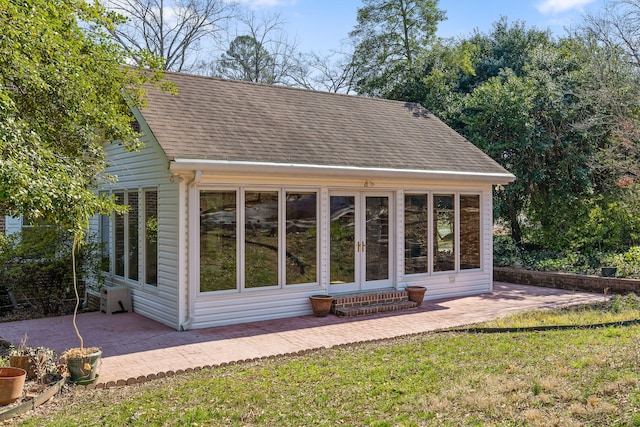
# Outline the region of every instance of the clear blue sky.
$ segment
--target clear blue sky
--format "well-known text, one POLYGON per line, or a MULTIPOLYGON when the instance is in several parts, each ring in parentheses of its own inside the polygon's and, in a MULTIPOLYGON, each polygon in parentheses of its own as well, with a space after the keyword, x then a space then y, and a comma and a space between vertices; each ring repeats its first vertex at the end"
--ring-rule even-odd
MULTIPOLYGON (((484 32, 489 31, 494 23, 502 16, 506 16, 510 22, 521 20, 526 22, 528 26, 535 26, 541 29, 550 29, 554 35, 565 35, 564 28, 580 21, 584 12, 595 12, 602 6, 605 0, 439 0, 439 8, 446 11, 447 20, 439 25, 438 36, 447 37, 468 36, 476 28, 484 32)), ((286 23, 286 31, 289 36, 298 40, 298 47, 302 52, 311 50, 327 52, 340 49, 342 41, 346 39, 356 23, 356 10, 363 5, 361 0, 240 0, 240 2, 253 7, 257 12, 278 13, 286 23)))

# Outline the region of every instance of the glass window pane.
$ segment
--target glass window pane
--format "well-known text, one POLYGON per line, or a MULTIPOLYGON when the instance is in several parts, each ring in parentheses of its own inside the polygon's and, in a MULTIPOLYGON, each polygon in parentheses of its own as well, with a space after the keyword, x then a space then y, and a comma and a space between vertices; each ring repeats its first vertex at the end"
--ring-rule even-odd
POLYGON ((480 260, 480 195, 460 195, 460 269, 476 269, 481 267, 480 260))
POLYGON ((200 196, 200 292, 236 289, 236 227, 237 223, 236 206, 236 191, 225 192, 207 191, 201 191, 200 196))
MULTIPOLYGON (((100 268, 104 271, 110 271, 110 242, 111 238, 110 229, 110 215, 103 214, 99 216, 99 225, 100 247, 101 259, 100 268)), ((107 193, 100 193, 101 198, 107 193)))
POLYGON ((158 285, 158 192, 154 190, 146 190, 144 193, 144 207, 145 243, 145 283, 151 285, 158 285))
POLYGON ((128 231, 128 262, 129 260, 128 269, 128 278, 132 280, 138 280, 138 215, 139 211, 138 194, 136 191, 130 191, 127 195, 129 208, 127 225, 128 231))
MULTIPOLYGON (((114 270, 115 275, 124 277, 125 273, 125 215, 115 214, 115 221, 114 225, 115 231, 115 239, 114 243, 115 251, 115 272, 114 270)), ((115 199, 117 205, 125 205, 124 192, 114 192, 115 199)))
POLYGON ((355 253, 354 249, 355 233, 355 197, 351 196, 330 196, 330 280, 332 284, 351 283, 355 281, 355 253))
POLYGON ((434 247, 434 271, 451 271, 455 269, 455 234, 454 223, 455 219, 454 208, 454 195, 434 195, 434 208, 433 206, 434 215, 433 219, 434 225, 434 239, 433 243, 434 247))
POLYGON ((292 284, 309 283, 316 282, 317 232, 317 193, 287 193, 286 198, 286 284, 292 284))
POLYGON ((278 285, 278 192, 245 192, 245 288, 252 288, 278 285))
POLYGON ((416 274, 428 272, 428 252, 427 248, 428 236, 428 210, 427 195, 405 195, 404 215, 405 235, 405 274, 416 274))
POLYGON ((389 279, 389 197, 374 197, 368 196, 366 199, 366 281, 389 279))

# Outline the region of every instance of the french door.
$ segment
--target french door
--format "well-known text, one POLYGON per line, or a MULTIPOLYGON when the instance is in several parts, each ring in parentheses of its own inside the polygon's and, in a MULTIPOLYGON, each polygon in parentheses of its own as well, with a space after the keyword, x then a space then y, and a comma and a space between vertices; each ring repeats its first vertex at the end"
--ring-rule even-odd
POLYGON ((331 192, 330 197, 330 283, 329 290, 334 293, 376 289, 392 287, 392 256, 393 240, 392 194, 376 192, 331 192))

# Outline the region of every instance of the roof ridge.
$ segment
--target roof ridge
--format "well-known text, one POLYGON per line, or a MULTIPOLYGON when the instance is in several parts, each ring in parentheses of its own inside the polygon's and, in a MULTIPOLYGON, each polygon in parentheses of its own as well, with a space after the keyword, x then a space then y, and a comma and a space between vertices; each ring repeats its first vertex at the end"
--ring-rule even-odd
POLYGON ((208 76, 199 74, 171 71, 164 71, 165 75, 174 75, 182 77, 209 80, 213 80, 226 83, 258 87, 261 87, 267 90, 286 90, 317 94, 319 96, 335 96, 361 100, 366 100, 376 102, 383 102, 407 105, 416 105, 432 114, 426 107, 416 102, 404 101, 373 97, 357 94, 347 94, 327 91, 310 89, 301 87, 279 85, 241 80, 230 79, 214 76, 208 76))

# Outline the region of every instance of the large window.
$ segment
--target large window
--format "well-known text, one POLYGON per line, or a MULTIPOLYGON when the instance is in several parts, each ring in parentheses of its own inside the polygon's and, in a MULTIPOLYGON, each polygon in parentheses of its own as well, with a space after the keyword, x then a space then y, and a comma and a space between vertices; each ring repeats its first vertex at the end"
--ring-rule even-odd
POLYGON ((246 289, 313 283, 317 281, 317 193, 280 190, 270 190, 260 191, 236 189, 232 190, 201 190, 200 195, 200 292, 246 289))
POLYGON ((100 238, 102 245, 102 260, 104 269, 109 271, 109 259, 113 258, 113 273, 118 276, 134 282, 140 282, 144 279, 144 283, 157 286, 157 261, 158 255, 157 234, 158 192, 154 189, 145 190, 141 192, 137 189, 112 191, 117 205, 128 206, 128 210, 125 214, 101 215, 99 219, 100 238), (113 235, 113 245, 109 244, 113 235))
POLYGON ((138 279, 138 261, 139 257, 138 244, 138 234, 139 212, 138 193, 135 191, 129 191, 127 194, 127 203, 129 207, 127 216, 128 238, 127 237, 128 245, 127 249, 128 257, 128 278, 137 281, 138 279))
POLYGON ((236 256, 237 210, 236 191, 201 191, 200 196, 200 292, 237 289, 236 266, 237 260, 236 256))
POLYGON ((455 270, 455 225, 454 194, 447 194, 445 195, 434 195, 433 200, 433 268, 434 272, 455 270))
POLYGON ((144 243, 145 265, 145 283, 151 285, 157 285, 158 275, 158 194, 157 190, 144 190, 144 243))
POLYGON ((404 226, 405 230, 405 274, 419 274, 428 272, 428 197, 425 193, 418 195, 405 195, 405 204, 404 208, 405 222, 404 226))
MULTIPOLYGON (((115 214, 115 219, 114 223, 115 235, 114 239, 115 255, 114 259, 115 263, 115 275, 123 277, 125 276, 125 258, 126 254, 125 247, 126 243, 125 238, 125 215, 119 214, 115 214)), ((125 195, 124 191, 114 192, 115 200, 117 205, 125 205, 125 195)))
POLYGON ((317 201, 316 193, 292 192, 286 192, 286 284, 294 284, 311 283, 316 281, 317 249, 317 201))
POLYGON ((246 192, 244 201, 245 221, 244 237, 245 263, 245 288, 252 288, 278 285, 278 266, 279 254, 278 243, 279 235, 278 192, 274 191, 267 192, 246 192))
MULTIPOLYGON (((111 233, 110 228, 111 216, 106 214, 99 215, 99 232, 100 244, 101 262, 100 266, 103 271, 110 272, 110 267, 111 233)), ((103 192, 99 194, 102 197, 107 193, 103 192)))
POLYGON ((480 248, 481 250, 480 239, 480 195, 460 195, 460 269, 476 269, 481 267, 480 248))

